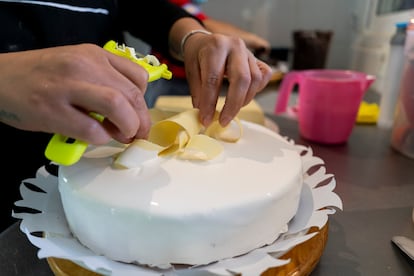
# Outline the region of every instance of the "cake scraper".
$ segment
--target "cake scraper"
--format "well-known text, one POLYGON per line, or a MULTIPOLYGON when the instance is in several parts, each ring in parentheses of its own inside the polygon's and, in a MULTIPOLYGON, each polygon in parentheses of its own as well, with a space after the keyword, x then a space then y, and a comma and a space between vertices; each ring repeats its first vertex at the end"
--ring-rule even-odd
POLYGON ((414 240, 408 238, 403 236, 395 236, 390 240, 396 245, 409 257, 413 260, 414 260, 414 240))

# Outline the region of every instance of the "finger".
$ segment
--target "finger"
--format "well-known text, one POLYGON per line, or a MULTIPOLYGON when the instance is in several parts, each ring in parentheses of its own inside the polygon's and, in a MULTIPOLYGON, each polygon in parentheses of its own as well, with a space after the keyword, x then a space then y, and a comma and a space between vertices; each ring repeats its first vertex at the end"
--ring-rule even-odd
POLYGON ((249 61, 246 51, 237 51, 238 54, 231 55, 228 60, 228 68, 227 72, 229 84, 226 98, 224 106, 220 114, 220 124, 224 126, 228 124, 238 113, 245 102, 246 97, 249 92, 251 81, 251 73, 249 61))
POLYGON ((260 60, 257 60, 257 65, 262 75, 262 84, 259 90, 262 90, 269 82, 272 76, 272 72, 273 74, 271 67, 266 63, 260 60))
POLYGON ((243 106, 247 105, 256 95, 260 90, 264 88, 263 85, 263 75, 258 64, 259 61, 252 55, 248 57, 248 61, 251 75, 251 83, 244 100, 243 106))
POLYGON ((120 131, 119 127, 115 124, 109 118, 105 118, 103 122, 104 127, 110 134, 114 139, 122 143, 126 144, 130 143, 135 139, 147 139, 148 135, 151 125, 151 120, 144 98, 135 104, 134 109, 137 114, 138 123, 135 127, 137 128, 135 135, 132 136, 126 135, 120 131))
POLYGON ((225 71, 226 61, 226 53, 219 54, 212 52, 208 52, 203 56, 200 57, 200 78, 201 87, 199 88, 198 101, 198 107, 200 110, 200 120, 203 125, 208 126, 212 121, 213 117, 216 110, 216 106, 223 80, 225 71))
POLYGON ((149 123, 146 122, 141 126, 140 116, 142 116, 144 121, 149 119, 145 113, 147 111, 143 97, 138 94, 136 101, 137 103, 133 104, 124 96, 125 92, 123 93, 116 89, 109 87, 87 83, 80 83, 78 82, 69 87, 73 87, 69 94, 71 104, 88 112, 92 111, 100 114, 112 123, 119 131, 126 140, 136 136, 138 134, 145 135, 141 133, 148 130, 144 130, 137 131, 142 127, 146 128, 149 123), (138 111, 137 107, 144 109, 138 111))
POLYGON ((141 85, 148 83, 149 76, 147 71, 143 67, 138 64, 131 61, 123 57, 120 57, 116 55, 106 51, 104 51, 111 65, 119 72, 140 88, 145 88, 141 85))
POLYGON ((148 72, 141 66, 123 57, 120 57, 101 48, 94 45, 93 46, 87 45, 80 49, 82 50, 77 58, 76 62, 71 62, 70 66, 75 68, 71 68, 70 76, 79 80, 80 81, 87 81, 109 87, 119 88, 120 91, 125 93, 124 95, 134 104, 136 94, 127 93, 133 91, 141 91, 142 94, 146 89, 148 78, 148 72))
MULTIPOLYGON (((125 95, 137 112, 140 124, 136 134, 132 137, 139 138, 146 138, 151 124, 147 106, 146 106, 143 94, 144 95, 148 82, 148 72, 141 66, 127 59, 115 55, 111 53, 107 52, 108 59, 114 70, 110 75, 114 78, 110 84, 111 85, 119 88, 121 92, 125 95)), ((114 136, 118 137, 118 140, 122 139, 114 126, 108 123, 106 126, 114 136)))
POLYGON ((201 86, 202 88, 201 81, 201 76, 199 63, 190 61, 191 62, 185 62, 185 69, 192 100, 193 107, 198 108, 199 108, 200 102, 201 86))
MULTIPOLYGON (((119 87, 123 87, 122 92, 138 92, 144 94, 147 87, 148 81, 148 72, 141 66, 125 58, 117 56, 109 52, 105 51, 106 56, 108 57, 108 62, 112 66, 108 68, 114 69, 108 72, 107 80, 107 84, 111 86, 119 87)), ((130 100, 132 104, 136 104, 136 95, 133 93, 126 93, 125 96, 130 100)))
POLYGON ((98 145, 104 144, 110 141, 112 138, 111 134, 104 128, 102 124, 90 116, 89 117, 88 113, 81 109, 71 105, 65 105, 59 109, 59 112, 57 116, 54 116, 55 119, 50 123, 56 126, 56 127, 51 126, 51 128, 55 129, 55 132, 67 137, 69 137, 83 141, 91 144, 98 145), (62 118, 65 120, 62 123, 62 118))

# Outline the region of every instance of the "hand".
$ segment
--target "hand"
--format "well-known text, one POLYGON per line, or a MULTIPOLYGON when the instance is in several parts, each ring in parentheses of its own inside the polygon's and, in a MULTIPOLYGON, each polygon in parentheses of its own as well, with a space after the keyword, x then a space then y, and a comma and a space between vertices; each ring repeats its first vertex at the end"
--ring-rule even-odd
POLYGON ((187 77, 189 84, 194 107, 199 108, 200 112, 200 121, 206 126, 211 123, 216 108, 216 104, 219 97, 224 76, 226 76, 229 83, 227 94, 224 106, 220 114, 219 120, 221 125, 225 126, 237 115, 241 108, 250 102, 255 96, 260 91, 267 85, 271 77, 272 72, 270 67, 262 61, 256 59, 250 50, 247 49, 245 44, 242 39, 219 34, 208 35, 199 33, 189 37, 184 46, 184 59, 187 77))
POLYGON ((253 53, 264 54, 268 55, 271 51, 271 47, 270 42, 260 37, 253 33, 247 33, 243 36, 240 37, 245 41, 246 45, 253 53))
POLYGON ((38 50, 0 54, 0 121, 24 130, 57 133, 93 144, 104 144, 113 138, 123 143, 128 143, 134 138, 146 138, 150 127, 150 119, 144 98, 144 92, 147 86, 148 74, 142 67, 124 58, 119 57, 95 45, 89 44, 82 45, 57 47, 38 50), (100 123, 88 115, 91 111, 101 114, 105 117, 104 123, 100 123))

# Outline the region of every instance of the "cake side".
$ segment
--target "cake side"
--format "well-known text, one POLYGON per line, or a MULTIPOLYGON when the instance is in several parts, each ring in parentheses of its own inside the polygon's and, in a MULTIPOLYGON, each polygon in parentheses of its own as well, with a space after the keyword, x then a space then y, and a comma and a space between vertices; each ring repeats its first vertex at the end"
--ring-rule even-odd
POLYGON ((218 260, 237 256, 274 241, 288 222, 295 214, 298 206, 302 183, 302 165, 300 156, 286 141, 276 134, 258 125, 243 123, 244 133, 242 139, 236 144, 222 143, 225 149, 219 158, 206 162, 199 162, 179 160, 173 158, 160 160, 136 174, 132 171, 124 172, 110 168, 110 158, 96 159, 83 159, 76 165, 69 167, 61 167, 59 174, 59 188, 65 213, 72 232, 85 245, 99 254, 103 254, 112 259, 127 262, 134 262, 164 267, 172 263, 197 264, 205 264, 218 260))

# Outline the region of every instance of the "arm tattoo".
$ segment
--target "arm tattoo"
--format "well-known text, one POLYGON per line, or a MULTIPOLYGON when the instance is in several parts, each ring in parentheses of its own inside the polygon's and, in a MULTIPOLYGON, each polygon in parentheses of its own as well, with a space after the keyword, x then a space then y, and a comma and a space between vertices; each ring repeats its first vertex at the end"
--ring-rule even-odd
POLYGON ((20 121, 20 118, 15 113, 9 112, 5 110, 0 110, 0 121, 4 121, 2 122, 9 121, 20 121))

